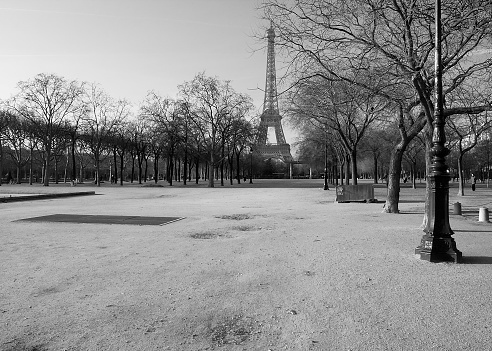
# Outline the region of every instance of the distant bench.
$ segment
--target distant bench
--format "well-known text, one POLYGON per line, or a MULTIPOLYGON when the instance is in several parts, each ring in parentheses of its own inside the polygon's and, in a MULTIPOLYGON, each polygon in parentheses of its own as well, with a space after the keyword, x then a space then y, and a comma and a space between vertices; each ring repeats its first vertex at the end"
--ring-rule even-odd
POLYGON ((336 202, 347 202, 356 201, 375 202, 376 200, 374 197, 374 189, 372 184, 361 184, 359 185, 342 185, 336 187, 336 202))

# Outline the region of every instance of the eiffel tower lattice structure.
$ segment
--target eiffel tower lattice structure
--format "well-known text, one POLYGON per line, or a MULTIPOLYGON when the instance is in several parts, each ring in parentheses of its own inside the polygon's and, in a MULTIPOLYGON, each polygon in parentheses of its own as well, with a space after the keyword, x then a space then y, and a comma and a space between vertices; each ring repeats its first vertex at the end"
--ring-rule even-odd
POLYGON ((277 158, 282 160, 287 163, 294 162, 290 150, 290 146, 286 141, 281 122, 282 117, 279 112, 277 88, 276 83, 275 54, 274 43, 275 33, 272 25, 267 32, 268 43, 267 52, 267 62, 265 92, 263 111, 260 120, 258 141, 254 152, 266 158, 277 158), (268 130, 271 126, 275 131, 276 142, 272 143, 268 138, 268 130))

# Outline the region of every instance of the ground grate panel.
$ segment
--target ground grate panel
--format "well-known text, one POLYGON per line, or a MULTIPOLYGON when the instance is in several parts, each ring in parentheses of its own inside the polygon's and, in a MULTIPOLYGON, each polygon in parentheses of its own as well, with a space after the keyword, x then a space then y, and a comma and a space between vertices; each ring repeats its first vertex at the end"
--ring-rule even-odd
POLYGON ((50 215, 22 219, 21 221, 46 222, 59 222, 99 224, 113 224, 136 225, 163 225, 178 221, 185 217, 160 217, 138 216, 127 216, 105 215, 87 215, 65 214, 54 214, 50 215))

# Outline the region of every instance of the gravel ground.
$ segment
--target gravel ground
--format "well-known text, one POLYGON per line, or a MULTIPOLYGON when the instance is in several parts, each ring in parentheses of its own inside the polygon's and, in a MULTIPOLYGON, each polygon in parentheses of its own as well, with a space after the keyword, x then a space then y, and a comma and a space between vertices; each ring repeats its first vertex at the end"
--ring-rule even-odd
MULTIPOLYGON (((0 194, 50 193, 95 190, 97 195, 0 204, 0 350, 12 351, 79 350, 459 350, 492 350, 492 225, 478 221, 478 207, 492 204, 492 191, 480 183, 476 192, 457 198, 455 188, 450 189, 450 204, 461 201, 464 216, 451 215, 450 220, 456 242, 464 257, 464 264, 430 263, 416 258, 413 250, 420 243, 424 188, 402 188, 400 214, 382 214, 383 203, 335 203, 335 190, 322 191, 323 180, 299 180, 265 181, 255 180, 254 184, 207 188, 205 184, 167 187, 130 185, 122 187, 106 184, 99 188, 89 185, 71 187, 67 185, 49 186, 1 185, 0 194), (53 214, 167 216, 186 218, 168 225, 154 226, 29 222, 17 220, 53 214)), ((377 199, 384 202, 386 189, 378 186, 375 190, 377 199)))

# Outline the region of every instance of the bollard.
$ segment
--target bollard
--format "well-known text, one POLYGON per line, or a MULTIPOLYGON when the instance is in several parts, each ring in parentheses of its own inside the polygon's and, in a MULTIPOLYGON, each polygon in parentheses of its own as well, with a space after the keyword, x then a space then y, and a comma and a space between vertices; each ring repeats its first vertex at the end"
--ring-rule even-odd
POLYGON ((456 202, 455 204, 454 202, 454 207, 453 214, 458 215, 462 215, 461 204, 460 202, 456 202))
POLYGON ((489 222, 489 215, 488 208, 484 207, 480 207, 479 210, 479 222, 489 222))

